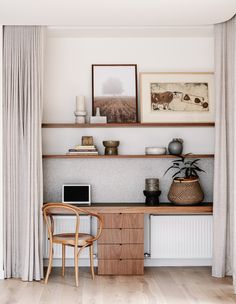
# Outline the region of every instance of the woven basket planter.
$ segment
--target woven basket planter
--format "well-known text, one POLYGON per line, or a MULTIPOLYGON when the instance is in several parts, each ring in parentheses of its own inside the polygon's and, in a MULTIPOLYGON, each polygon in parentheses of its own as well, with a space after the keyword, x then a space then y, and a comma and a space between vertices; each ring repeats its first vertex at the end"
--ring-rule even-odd
POLYGON ((199 179, 174 179, 171 185, 168 195, 168 199, 173 203, 177 205, 194 205, 199 203, 203 201, 204 197, 204 194, 201 188, 199 181, 199 179))

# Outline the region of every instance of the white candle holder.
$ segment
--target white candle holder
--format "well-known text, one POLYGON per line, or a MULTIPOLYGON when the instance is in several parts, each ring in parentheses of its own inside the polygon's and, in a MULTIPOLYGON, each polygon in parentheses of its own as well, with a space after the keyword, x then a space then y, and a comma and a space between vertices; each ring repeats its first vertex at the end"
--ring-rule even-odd
POLYGON ((85 124, 86 120, 86 111, 76 111, 74 112, 75 118, 75 123, 81 124, 85 124))

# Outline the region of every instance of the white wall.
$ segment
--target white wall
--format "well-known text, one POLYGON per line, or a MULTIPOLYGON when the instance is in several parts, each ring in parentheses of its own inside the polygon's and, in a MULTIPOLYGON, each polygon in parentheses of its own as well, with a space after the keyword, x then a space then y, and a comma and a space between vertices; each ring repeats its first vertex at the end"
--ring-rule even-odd
POLYGON ((3 181, 2 179, 3 175, 2 164, 2 36, 3 38, 2 33, 3 28, 0 24, 0 279, 3 279, 4 277, 3 266, 3 199, 2 195, 3 189, 2 185, 3 181))
MULTIPOLYGON (((214 71, 214 49, 213 37, 180 37, 134 38, 83 38, 49 37, 47 43, 45 83, 44 113, 43 118, 44 122, 74 122, 75 96, 79 94, 85 95, 87 100, 87 111, 91 115, 91 64, 102 63, 137 63, 139 72, 157 71, 214 71)), ((181 137, 185 140, 184 152, 201 153, 214 153, 214 128, 160 128, 134 129, 87 129, 82 130, 62 129, 48 129, 43 131, 43 153, 65 153, 68 148, 80 142, 81 135, 93 135, 101 152, 103 151, 102 140, 107 139, 119 139, 121 143, 120 148, 120 153, 134 154, 143 153, 145 146, 152 145, 166 146, 173 137, 181 137)))
MULTIPOLYGON (((137 63, 139 72, 178 71, 214 71, 214 41, 208 30, 207 35, 200 37, 195 32, 193 37, 179 32, 179 37, 169 31, 166 37, 133 38, 125 37, 107 38, 101 37, 97 38, 89 37, 67 37, 64 32, 60 36, 54 28, 47 40, 46 68, 45 75, 44 122, 74 122, 75 96, 81 94, 86 96, 88 113, 91 114, 91 64, 106 63, 137 63)), ((167 160, 122 160, 63 160, 44 160, 44 200, 57 200, 61 198, 60 190, 62 182, 91 182, 93 186, 93 197, 95 202, 100 201, 115 201, 121 200, 132 201, 132 197, 139 201, 143 200, 142 190, 145 177, 157 176, 161 178, 162 190, 161 200, 166 200, 170 180, 170 176, 163 178, 163 174, 169 164, 167 160), (103 173, 103 182, 109 187, 115 189, 110 193, 105 193, 99 179, 101 169, 103 173)), ((146 146, 167 146, 172 137, 179 137, 184 139, 184 153, 214 153, 214 128, 99 128, 95 129, 43 129, 43 154, 61 154, 66 153, 69 147, 73 147, 80 142, 82 135, 92 135, 101 153, 105 150, 101 142, 106 139, 115 139, 120 140, 119 154, 143 154, 146 146)), ((213 176, 213 160, 205 160, 203 164, 208 173, 201 178, 206 192, 205 200, 212 200, 213 176)))

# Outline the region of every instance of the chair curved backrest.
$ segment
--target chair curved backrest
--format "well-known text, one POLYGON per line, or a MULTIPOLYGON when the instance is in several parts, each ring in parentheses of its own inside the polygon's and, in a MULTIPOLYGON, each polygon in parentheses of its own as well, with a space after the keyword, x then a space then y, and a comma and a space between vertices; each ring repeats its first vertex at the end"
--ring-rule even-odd
POLYGON ((102 218, 97 214, 80 208, 69 204, 61 203, 45 203, 42 209, 43 213, 43 214, 47 227, 49 238, 51 240, 52 240, 54 232, 54 223, 53 216, 62 215, 74 215, 76 216, 75 237, 75 246, 78 246, 79 231, 80 219, 80 215, 88 215, 97 218, 99 223, 99 229, 97 230, 97 234, 91 239, 88 241, 92 243, 97 240, 100 236, 102 231, 103 223, 102 218))

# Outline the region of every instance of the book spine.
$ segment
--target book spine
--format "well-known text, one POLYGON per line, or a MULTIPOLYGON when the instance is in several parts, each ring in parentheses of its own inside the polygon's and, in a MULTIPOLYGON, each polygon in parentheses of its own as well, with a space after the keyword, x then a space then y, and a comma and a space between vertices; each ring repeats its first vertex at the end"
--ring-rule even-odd
POLYGON ((95 149, 96 149, 96 146, 92 145, 91 146, 87 146, 77 145, 75 148, 75 149, 80 150, 95 149))
POLYGON ((96 152, 99 150, 95 149, 70 149, 67 151, 73 153, 82 152, 96 152))
POLYGON ((68 152, 67 155, 98 155, 98 152, 68 152))

